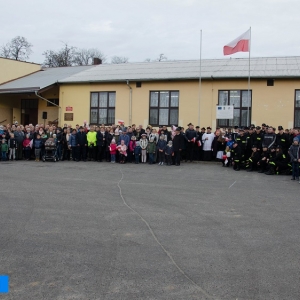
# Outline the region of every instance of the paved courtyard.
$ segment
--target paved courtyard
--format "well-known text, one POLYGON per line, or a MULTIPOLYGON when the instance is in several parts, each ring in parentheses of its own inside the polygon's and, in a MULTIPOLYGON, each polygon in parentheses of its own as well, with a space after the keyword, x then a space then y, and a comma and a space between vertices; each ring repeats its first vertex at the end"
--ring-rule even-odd
POLYGON ((268 176, 256 173, 236 172, 213 163, 186 163, 178 167, 82 162, 37 163, 25 162, 0 163, 0 274, 8 274, 10 278, 10 294, 0 294, 0 299, 103 299, 107 300, 158 299, 300 299, 300 184, 291 181, 289 176, 268 176))

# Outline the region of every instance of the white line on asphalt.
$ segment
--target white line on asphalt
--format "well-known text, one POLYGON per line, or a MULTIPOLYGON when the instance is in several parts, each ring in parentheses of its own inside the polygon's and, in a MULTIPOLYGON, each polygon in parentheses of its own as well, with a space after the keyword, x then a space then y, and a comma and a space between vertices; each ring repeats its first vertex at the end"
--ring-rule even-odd
POLYGON ((234 183, 230 185, 228 189, 229 189, 237 182, 235 181, 234 183))

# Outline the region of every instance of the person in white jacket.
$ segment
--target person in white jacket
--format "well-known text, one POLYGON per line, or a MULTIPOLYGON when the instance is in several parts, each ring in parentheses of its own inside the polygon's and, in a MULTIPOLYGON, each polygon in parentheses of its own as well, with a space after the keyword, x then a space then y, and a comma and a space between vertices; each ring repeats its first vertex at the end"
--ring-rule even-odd
POLYGON ((211 132, 211 127, 207 127, 207 132, 203 134, 202 138, 203 152, 203 160, 206 161, 211 161, 212 159, 212 143, 214 139, 215 136, 214 133, 211 132))

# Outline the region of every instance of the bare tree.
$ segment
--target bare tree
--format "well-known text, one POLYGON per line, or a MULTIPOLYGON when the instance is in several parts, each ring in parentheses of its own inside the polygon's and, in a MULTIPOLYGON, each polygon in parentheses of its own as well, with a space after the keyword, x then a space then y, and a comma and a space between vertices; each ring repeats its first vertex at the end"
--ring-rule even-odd
POLYGON ((17 60, 23 61, 29 58, 29 56, 32 52, 31 48, 32 46, 33 45, 29 43, 25 37, 17 36, 5 45, 1 47, 0 54, 0 56, 17 60))
POLYGON ((91 49, 78 49, 78 51, 76 51, 74 59, 74 64, 79 65, 91 65, 93 62, 93 58, 98 58, 102 60, 102 62, 104 62, 106 61, 106 57, 100 50, 93 48, 89 48, 91 49))
POLYGON ((111 59, 111 63, 113 64, 117 64, 128 63, 128 60, 130 60, 126 57, 117 56, 113 56, 111 59))
POLYGON ((164 54, 160 54, 158 58, 157 57, 156 61, 161 62, 162 61, 166 61, 167 59, 167 58, 164 54))
POLYGON ((147 58, 143 61, 146 62, 151 62, 151 59, 149 58, 147 58))
POLYGON ((72 66, 74 65, 74 61, 76 52, 76 47, 70 46, 66 43, 64 43, 64 47, 57 51, 49 50, 45 51, 43 54, 45 57, 44 66, 51 67, 55 67, 72 66))

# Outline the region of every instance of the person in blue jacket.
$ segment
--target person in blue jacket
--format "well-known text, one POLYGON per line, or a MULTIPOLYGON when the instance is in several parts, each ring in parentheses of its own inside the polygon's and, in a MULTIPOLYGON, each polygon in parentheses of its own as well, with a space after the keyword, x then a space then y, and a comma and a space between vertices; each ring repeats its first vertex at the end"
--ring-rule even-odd
POLYGON ((165 141, 165 136, 163 135, 161 135, 157 143, 157 146, 156 146, 159 158, 159 163, 157 164, 162 165, 164 164, 165 156, 165 151, 167 144, 166 139, 165 141))

